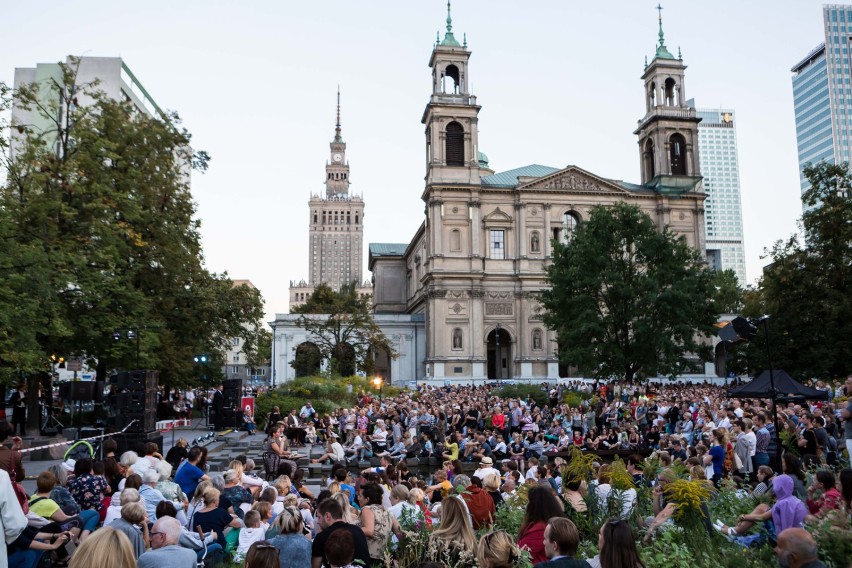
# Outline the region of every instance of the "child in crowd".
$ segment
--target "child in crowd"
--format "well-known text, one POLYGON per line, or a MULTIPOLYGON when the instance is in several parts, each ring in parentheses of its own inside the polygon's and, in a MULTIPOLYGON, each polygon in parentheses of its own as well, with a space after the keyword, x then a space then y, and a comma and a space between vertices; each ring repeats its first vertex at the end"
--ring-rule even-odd
POLYGON ((238 549, 234 554, 234 561, 237 563, 242 563, 251 545, 265 539, 266 528, 261 528, 261 514, 256 510, 251 510, 245 514, 244 522, 246 527, 240 529, 238 549))

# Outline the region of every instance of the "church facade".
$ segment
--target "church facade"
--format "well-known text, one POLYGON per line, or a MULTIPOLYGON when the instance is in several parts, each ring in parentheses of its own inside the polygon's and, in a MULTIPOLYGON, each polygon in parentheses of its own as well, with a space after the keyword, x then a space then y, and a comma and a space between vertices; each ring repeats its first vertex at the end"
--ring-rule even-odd
POLYGON ((442 383, 487 380, 556 380, 572 371, 559 365, 555 333, 545 327, 537 299, 546 286, 546 268, 552 257, 553 241, 569 240, 574 229, 588 218, 591 207, 622 202, 638 205, 662 229, 667 225, 698 251, 704 251, 704 194, 698 156, 698 122, 695 109, 686 105, 684 62, 667 51, 661 26, 656 54, 642 73, 646 111, 635 130, 640 160, 640 183, 624 182, 575 166, 557 168, 535 164, 495 174, 479 147, 477 98, 469 91, 471 51, 455 39, 449 15, 445 37, 434 45, 429 64, 432 71, 432 90, 423 114, 427 163, 426 182, 421 197, 425 205, 425 218, 408 243, 370 243, 367 266, 373 275, 373 299, 376 319, 393 318, 395 336, 417 337, 414 358, 403 364, 377 360, 387 381, 435 380, 442 383))

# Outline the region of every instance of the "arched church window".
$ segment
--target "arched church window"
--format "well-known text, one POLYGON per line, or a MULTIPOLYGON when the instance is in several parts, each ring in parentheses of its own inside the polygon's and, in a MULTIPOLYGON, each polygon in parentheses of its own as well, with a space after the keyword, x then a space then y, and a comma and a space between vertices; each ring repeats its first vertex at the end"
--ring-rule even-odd
POLYGON ((359 215, 356 211, 355 218, 355 223, 356 225, 359 224, 359 215))
POLYGON ((656 105, 656 85, 653 81, 649 86, 648 99, 648 111, 652 110, 656 105))
POLYGON ((459 229, 453 229, 450 234, 450 250, 453 252, 457 252, 461 251, 461 234, 459 229))
POLYGON ((318 220, 318 216, 316 212, 316 210, 313 215, 313 223, 316 224, 318 220))
POLYGON ((665 92, 665 104, 668 106, 676 106, 679 104, 678 97, 678 91, 676 83, 674 79, 669 78, 664 82, 665 92))
POLYGON ((540 253, 540 237, 538 231, 532 231, 530 238, 530 252, 535 253, 540 253))
POLYGON ((572 212, 567 212, 563 214, 563 222, 562 240, 567 243, 571 240, 574 231, 579 223, 579 218, 572 212))
POLYGON ((645 170, 648 180, 652 179, 656 175, 655 168, 655 153, 653 141, 649 139, 646 141, 643 156, 645 166, 645 170))
POLYGON ((464 129, 460 123, 453 121, 448 124, 446 128, 445 146, 446 166, 464 166, 465 155, 464 140, 464 129))
POLYGON ((455 65, 451 64, 447 66, 443 75, 443 79, 442 92, 450 94, 458 94, 460 85, 460 73, 458 67, 455 65))
POLYGON ((680 134, 673 134, 669 140, 669 144, 671 171, 671 175, 687 175, 686 164, 686 145, 684 137, 680 134))

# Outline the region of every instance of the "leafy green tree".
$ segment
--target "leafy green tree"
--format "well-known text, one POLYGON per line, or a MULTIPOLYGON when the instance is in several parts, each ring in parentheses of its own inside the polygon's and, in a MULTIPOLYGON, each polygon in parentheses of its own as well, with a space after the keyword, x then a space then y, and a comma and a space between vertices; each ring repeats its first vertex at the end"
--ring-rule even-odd
MULTIPOLYGON (((802 234, 775 243, 767 253, 770 263, 764 270, 757 289, 747 296, 743 313, 749 317, 771 315, 768 325, 774 366, 786 370, 791 376, 828 378, 845 376, 852 371, 852 343, 848 340, 852 332, 852 192, 852 177, 847 164, 834 165, 823 162, 803 168, 811 187, 803 196, 803 202, 808 208, 801 218, 802 234)), ((750 371, 757 372, 767 366, 764 335, 762 331, 748 346, 739 346, 739 357, 750 371)))
POLYGON ((713 289, 714 311, 720 314, 735 314, 740 313, 743 308, 743 297, 744 291, 737 279, 736 273, 730 269, 719 271, 714 271, 713 276, 713 289))
POLYGON ((205 171, 209 159, 205 152, 192 150, 190 136, 175 113, 152 117, 137 111, 129 102, 110 100, 93 84, 78 83, 75 61, 61 67, 61 78, 19 88, 11 100, 9 88, 0 84, 0 109, 15 105, 40 117, 36 124, 3 124, 2 141, 10 131, 13 153, 2 147, 0 160, 7 175, 0 192, 0 267, 14 269, 0 277, 0 366, 8 374, 44 371, 50 354, 85 356, 103 379, 111 369, 139 367, 159 369, 161 382, 173 386, 190 384, 197 375, 192 356, 222 351, 230 338, 255 333, 264 311, 258 291, 235 285, 227 275, 210 273, 204 266, 196 208, 189 189, 190 169, 205 171), (113 340, 114 330, 136 330, 140 343, 133 341, 113 340))
MULTIPOLYGON (((393 347, 374 320, 369 297, 357 293, 357 283, 353 282, 344 286, 336 292, 324 283, 319 285, 304 304, 294 309, 293 313, 301 314, 295 324, 311 333, 311 340, 318 348, 323 360, 328 360, 332 374, 344 376, 354 374, 356 367, 367 373, 371 373, 372 353, 385 351, 391 359, 398 356, 393 347)), ((298 364, 297 371, 309 364, 303 358, 292 363, 298 364)))
POLYGON ((706 359, 710 350, 701 338, 709 335, 716 320, 713 296, 713 273, 704 266, 701 255, 667 228, 659 232, 649 216, 635 206, 620 203, 610 207, 599 206, 592 209, 588 222, 581 224, 567 243, 554 243, 554 261, 548 268, 549 288, 541 296, 545 322, 557 332, 560 359, 564 363, 576 366, 584 373, 605 379, 620 377, 628 381, 639 375, 676 375, 684 371, 696 354, 706 359))

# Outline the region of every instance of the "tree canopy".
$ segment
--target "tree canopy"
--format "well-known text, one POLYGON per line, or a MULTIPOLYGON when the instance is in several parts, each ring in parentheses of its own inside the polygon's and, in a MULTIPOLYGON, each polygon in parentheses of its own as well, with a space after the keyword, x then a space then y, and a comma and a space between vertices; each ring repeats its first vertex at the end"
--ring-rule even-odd
MULTIPOLYGON (((384 351, 390 359, 398 356, 390 342, 375 322, 369 297, 358 293, 355 281, 334 292, 327 284, 320 284, 302 305, 294 309, 293 313, 301 314, 295 324, 311 333, 311 339, 319 350, 321 359, 328 361, 332 373, 343 376, 354 374, 356 368, 369 375, 374 373, 374 357, 377 352, 384 351)), ((297 372, 306 368, 313 368, 315 361, 304 361, 297 356, 292 363, 297 372)), ((313 356, 306 351, 304 357, 313 356)))
MULTIPOLYGON (((744 315, 750 317, 769 315, 768 325, 774 366, 785 370, 795 378, 831 378, 845 376, 852 372, 852 300, 852 179, 847 164, 835 165, 824 162, 806 166, 803 171, 811 187, 802 197, 806 208, 801 220, 801 234, 776 242, 766 254, 770 262, 765 268, 756 288, 745 293, 744 315)), ((767 366, 764 334, 760 333, 749 345, 738 349, 738 370, 756 373, 767 366)))
POLYGON ((8 111, 13 105, 39 118, 31 124, 0 123, 0 153, 6 180, 0 188, 0 337, 0 372, 8 376, 46 370, 50 355, 82 356, 96 366, 99 379, 111 370, 137 367, 137 341, 126 341, 128 329, 139 335, 138 367, 159 369, 161 382, 175 386, 190 383, 196 375, 193 355, 223 351, 230 338, 253 336, 263 315, 262 300, 256 289, 234 285, 227 274, 213 274, 205 268, 195 204, 190 193, 190 170, 205 171, 209 158, 205 152, 192 150, 190 136, 174 112, 151 118, 128 102, 112 100, 99 91, 97 83, 84 84, 77 81, 76 60, 61 65, 61 77, 22 87, 15 92, 0 83, 0 111, 8 111))
POLYGON ((557 333, 559 359, 590 376, 631 380, 638 375, 645 376, 662 375, 675 376, 709 355, 706 341, 700 339, 710 334, 717 315, 713 290, 714 275, 704 264, 700 254, 668 229, 658 230, 649 216, 635 206, 619 203, 609 207, 597 206, 591 210, 588 221, 579 225, 566 243, 555 242, 553 263, 547 269, 549 288, 541 296, 545 322, 557 333))

